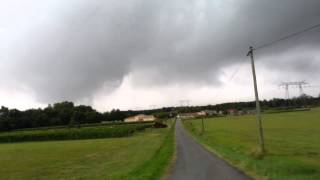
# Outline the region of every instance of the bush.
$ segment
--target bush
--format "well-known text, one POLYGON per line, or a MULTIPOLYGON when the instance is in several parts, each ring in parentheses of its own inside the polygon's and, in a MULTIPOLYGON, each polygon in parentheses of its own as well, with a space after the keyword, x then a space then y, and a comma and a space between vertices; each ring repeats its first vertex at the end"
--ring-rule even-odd
POLYGON ((60 140, 83 139, 95 139, 99 138, 122 137, 131 136, 134 132, 143 130, 147 128, 152 127, 153 123, 144 124, 132 124, 124 125, 108 126, 86 127, 79 128, 59 129, 40 130, 30 131, 22 131, 3 133, 0 134, 0 142, 13 142, 34 141, 39 141, 60 140))
POLYGON ((155 128, 167 128, 167 125, 161 122, 155 122, 153 126, 155 128))

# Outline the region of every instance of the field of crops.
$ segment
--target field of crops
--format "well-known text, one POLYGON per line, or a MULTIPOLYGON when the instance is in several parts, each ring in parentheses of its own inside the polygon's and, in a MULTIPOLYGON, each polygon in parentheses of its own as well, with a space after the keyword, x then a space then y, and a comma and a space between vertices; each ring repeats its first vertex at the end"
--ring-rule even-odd
POLYGON ((270 114, 263 114, 263 122, 265 133, 265 138, 267 154, 264 158, 257 156, 258 142, 257 125, 255 116, 230 116, 218 118, 204 119, 205 129, 205 133, 201 136, 201 120, 198 119, 194 120, 184 121, 184 125, 199 142, 203 144, 209 149, 220 155, 236 166, 250 174, 258 179, 275 179, 279 180, 288 179, 302 180, 309 179, 320 179, 320 108, 315 108, 310 111, 293 112, 270 114))
POLYGON ((1 179, 12 179, 16 180, 33 179, 44 179, 48 180, 65 179, 108 179, 115 180, 130 179, 134 180, 153 179, 160 179, 165 172, 172 158, 174 150, 174 128, 167 128, 161 129, 147 128, 145 131, 136 133, 133 136, 118 138, 60 141, 36 142, 8 143, 0 144, 0 164, 2 165, 0 169, 1 179))
POLYGON ((143 123, 141 124, 127 124, 117 125, 111 126, 113 125, 99 126, 92 127, 70 128, 51 129, 37 130, 31 130, 19 131, 0 133, 0 142, 14 142, 33 141, 37 141, 60 140, 83 139, 111 138, 109 137, 123 137, 128 136, 134 133, 134 132, 143 130, 146 128, 151 127, 154 123, 143 123))

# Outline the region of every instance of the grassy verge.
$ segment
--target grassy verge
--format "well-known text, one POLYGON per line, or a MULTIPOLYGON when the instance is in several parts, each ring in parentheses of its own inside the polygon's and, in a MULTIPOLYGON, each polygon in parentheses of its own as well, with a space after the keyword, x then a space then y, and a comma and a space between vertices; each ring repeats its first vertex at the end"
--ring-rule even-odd
POLYGON ((145 180, 148 179, 153 180, 160 179, 166 175, 165 173, 167 172, 174 154, 175 149, 174 144, 174 133, 175 131, 174 126, 175 122, 169 122, 167 123, 171 126, 168 133, 164 139, 161 146, 160 147, 154 154, 150 159, 141 166, 137 168, 128 175, 123 176, 119 179, 145 180))
POLYGON ((144 131, 129 137, 119 138, 81 140, 63 141, 34 142, 12 143, 0 144, 0 169, 1 179, 7 180, 38 179, 54 180, 59 179, 109 179, 113 180, 128 179, 160 179, 169 163, 171 159, 174 150, 173 143, 173 129, 155 129, 149 128, 144 131))
POLYGON ((240 116, 206 119, 205 124, 206 129, 205 133, 201 136, 201 121, 198 120, 184 121, 185 126, 198 141, 217 153, 223 157, 232 164, 258 179, 293 179, 297 180, 314 179, 320 179, 320 107, 310 111, 306 111, 263 115, 263 123, 265 130, 265 135, 267 154, 263 159, 259 158, 256 154, 258 147, 258 141, 255 116, 240 116))
POLYGON ((140 131, 152 126, 153 123, 143 124, 130 124, 111 126, 107 126, 85 127, 80 128, 58 129, 54 129, 27 131, 16 131, 12 132, 0 133, 0 142, 13 142, 36 141, 60 140, 83 139, 95 139, 100 138, 121 137, 125 137, 130 135, 137 131, 140 131))

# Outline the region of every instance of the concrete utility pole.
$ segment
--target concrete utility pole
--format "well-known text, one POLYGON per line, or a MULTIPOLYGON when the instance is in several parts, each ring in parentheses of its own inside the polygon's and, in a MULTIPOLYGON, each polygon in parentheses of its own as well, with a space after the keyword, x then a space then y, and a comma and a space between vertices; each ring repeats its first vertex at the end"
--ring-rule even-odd
POLYGON ((265 152, 264 136, 262 124, 261 115, 261 111, 259 99, 257 84, 255 68, 254 59, 254 48, 252 47, 250 47, 247 56, 250 56, 251 60, 251 64, 253 77, 254 87, 255 96, 256 104, 256 111, 258 124, 259 138, 260 142, 260 146, 262 154, 266 153, 265 152))

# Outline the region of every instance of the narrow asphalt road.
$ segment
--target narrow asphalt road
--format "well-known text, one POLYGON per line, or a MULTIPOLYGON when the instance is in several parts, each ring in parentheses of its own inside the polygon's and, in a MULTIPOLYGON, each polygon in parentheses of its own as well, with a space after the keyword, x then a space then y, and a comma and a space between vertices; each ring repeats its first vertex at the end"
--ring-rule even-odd
POLYGON ((251 178, 227 164, 227 163, 213 154, 204 149, 203 147, 193 140, 183 127, 179 119, 176 124, 176 130, 177 152, 177 158, 176 163, 171 174, 168 178, 170 180, 251 180, 251 178))

